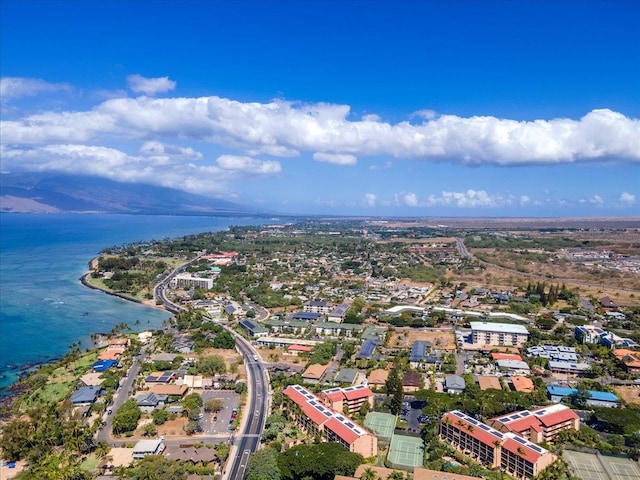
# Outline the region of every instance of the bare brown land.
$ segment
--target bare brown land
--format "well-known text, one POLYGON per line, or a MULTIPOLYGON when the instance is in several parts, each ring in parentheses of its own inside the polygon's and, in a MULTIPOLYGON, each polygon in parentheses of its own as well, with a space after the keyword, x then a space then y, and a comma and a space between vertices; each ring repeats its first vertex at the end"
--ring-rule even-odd
POLYGON ((614 389, 616 394, 628 404, 633 404, 640 405, 640 386, 615 386, 614 389))
POLYGON ((409 347, 416 341, 428 341, 432 343, 435 349, 451 351, 455 351, 456 349, 455 337, 453 332, 449 331, 422 331, 415 329, 405 329, 394 332, 389 343, 389 347, 393 348, 398 347, 409 347))

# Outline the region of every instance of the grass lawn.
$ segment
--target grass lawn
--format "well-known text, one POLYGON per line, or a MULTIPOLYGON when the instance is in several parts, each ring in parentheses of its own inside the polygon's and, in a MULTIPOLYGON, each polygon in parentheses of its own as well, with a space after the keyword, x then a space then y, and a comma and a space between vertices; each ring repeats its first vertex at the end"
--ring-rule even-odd
POLYGON ((92 454, 92 455, 88 456, 80 465, 80 468, 86 471, 94 471, 98 466, 102 458, 92 454))

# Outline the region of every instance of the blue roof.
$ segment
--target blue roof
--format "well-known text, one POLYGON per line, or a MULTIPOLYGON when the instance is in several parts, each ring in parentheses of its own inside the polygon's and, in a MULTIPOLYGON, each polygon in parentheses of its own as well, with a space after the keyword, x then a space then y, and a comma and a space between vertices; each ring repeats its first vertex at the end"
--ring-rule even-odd
POLYGON ((298 312, 294 314, 292 318, 297 319, 310 320, 314 320, 318 319, 321 315, 320 313, 306 312, 298 312))
POLYGON ((92 365, 93 370, 97 372, 100 372, 108 370, 111 366, 117 366, 119 362, 118 360, 99 360, 95 362, 92 365))
POLYGON ((428 350, 431 348, 432 344, 426 341, 415 341, 412 345, 411 350, 410 361, 415 362, 422 361, 420 360, 425 360, 428 354, 428 350))
MULTIPOLYGON (((548 394, 555 396, 569 396, 573 395, 577 393, 577 389, 566 387, 551 385, 547 387, 548 394)), ((619 401, 616 395, 610 392, 605 392, 599 391, 589 390, 591 400, 602 401, 615 402, 619 401)))
POLYGON ((95 401, 101 390, 101 386, 89 386, 87 387, 82 387, 74 392, 71 396, 71 402, 75 404, 84 403, 92 403, 95 401))
POLYGON ((363 344, 357 356, 357 358, 370 358, 373 354, 377 345, 376 344, 376 343, 370 340, 366 340, 363 344))

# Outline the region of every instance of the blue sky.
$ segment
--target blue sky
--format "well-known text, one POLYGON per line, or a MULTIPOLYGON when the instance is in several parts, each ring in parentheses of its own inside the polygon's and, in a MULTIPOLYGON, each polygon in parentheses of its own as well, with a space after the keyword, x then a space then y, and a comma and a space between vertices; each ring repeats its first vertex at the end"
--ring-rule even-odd
POLYGON ((162 185, 282 212, 348 215, 459 216, 640 216, 640 17, 640 2, 628 1, 380 1, 226 1, 4 1, 0 3, 1 142, 2 172, 50 171, 97 176, 125 182, 162 185))

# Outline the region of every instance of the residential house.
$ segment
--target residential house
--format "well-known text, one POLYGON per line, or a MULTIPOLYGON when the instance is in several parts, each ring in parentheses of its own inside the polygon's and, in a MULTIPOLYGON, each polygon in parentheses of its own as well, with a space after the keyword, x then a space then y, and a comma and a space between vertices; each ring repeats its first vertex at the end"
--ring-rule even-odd
POLYGON ((84 386, 73 392, 70 398, 71 403, 75 406, 85 406, 93 404, 103 389, 99 386, 84 386))
POLYGON ((479 386, 482 391, 490 389, 502 390, 502 386, 498 377, 492 376, 476 376, 476 380, 479 386))
POLYGON ((431 342, 425 341, 414 341, 411 347, 411 351, 409 360, 411 368, 417 368, 427 362, 427 359, 430 355, 431 350, 433 346, 431 342))
POLYGON ((444 388, 447 393, 454 394, 460 394, 465 390, 466 386, 465 379, 458 375, 447 375, 445 378, 444 388))
POLYGON ((165 447, 163 441, 159 439, 152 440, 141 440, 136 443, 133 449, 133 459, 139 459, 143 458, 147 455, 158 455, 162 453, 165 447))
POLYGON ((356 369, 348 368, 342 368, 336 375, 333 381, 339 384, 346 383, 352 385, 363 383, 366 377, 363 373, 356 369))
POLYGON ((628 349, 613 349, 613 354, 624 367, 628 374, 640 374, 640 353, 632 351, 628 349))
POLYGON ((157 395, 151 392, 140 394, 135 397, 136 403, 142 412, 146 413, 150 413, 157 408, 160 403, 164 404, 167 399, 167 395, 157 395))
POLYGON ((508 379, 512 390, 521 392, 526 393, 530 393, 534 391, 534 385, 533 381, 529 378, 522 376, 509 376, 508 379))
POLYGON ((302 375, 302 378, 306 383, 315 384, 319 383, 322 377, 325 373, 329 365, 313 364, 306 369, 302 375))
POLYGON ((376 369, 371 371, 367 379, 368 385, 374 387, 381 387, 385 385, 388 377, 389 371, 384 369, 376 369))
POLYGON ((403 392, 414 392, 418 390, 423 387, 424 383, 424 379, 421 373, 414 371, 408 371, 403 374, 402 380, 403 392))

